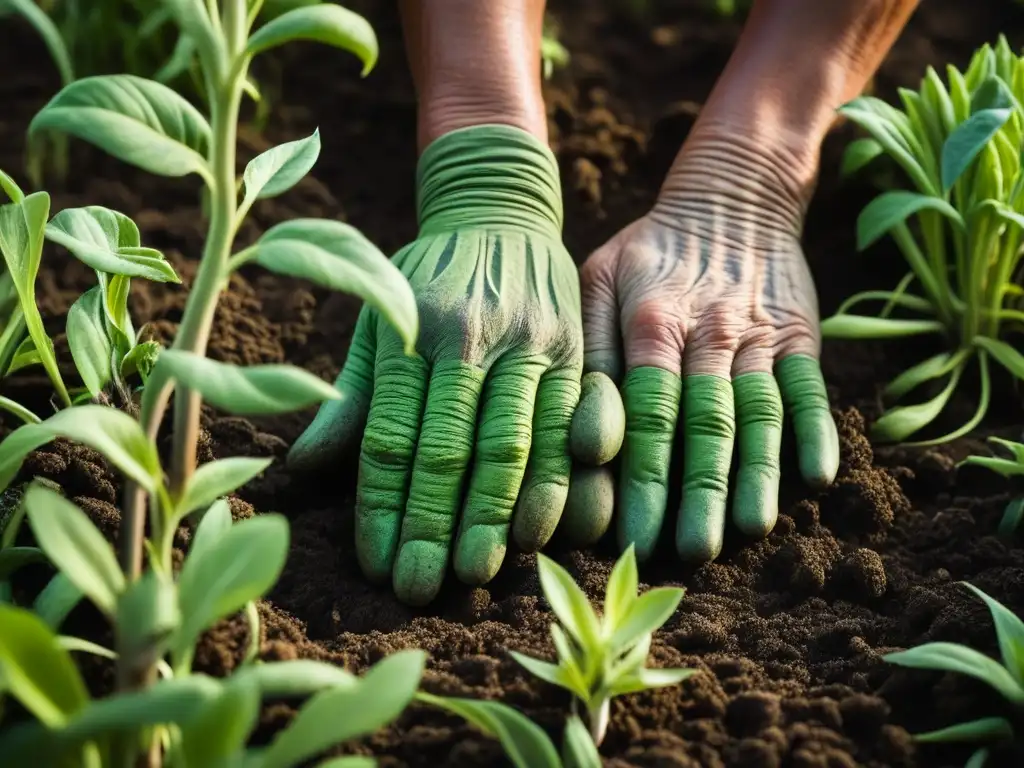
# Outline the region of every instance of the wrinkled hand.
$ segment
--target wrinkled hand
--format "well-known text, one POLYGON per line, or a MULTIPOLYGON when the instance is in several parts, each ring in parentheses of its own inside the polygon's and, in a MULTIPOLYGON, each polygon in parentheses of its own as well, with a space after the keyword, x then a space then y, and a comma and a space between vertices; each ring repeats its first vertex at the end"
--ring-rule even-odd
POLYGON ((621 383, 627 421, 618 486, 617 515, 620 546, 635 543, 638 557, 650 556, 662 527, 670 485, 669 470, 675 436, 680 433, 684 468, 675 546, 685 560, 710 561, 719 556, 723 540, 734 442, 738 444, 736 484, 731 517, 742 532, 759 537, 771 532, 777 518, 784 405, 796 431, 802 477, 815 487, 830 484, 838 468, 838 439, 818 361, 820 338, 816 290, 799 244, 799 234, 761 219, 755 207, 729 195, 712 196, 710 190, 702 200, 659 203, 651 214, 633 223, 590 257, 581 271, 587 371, 602 371, 621 383))
MULTIPOLYGON (((570 425, 580 397, 583 354, 578 272, 561 242, 561 201, 557 166, 550 151, 530 135, 508 126, 479 126, 446 134, 425 150, 418 169, 420 236, 393 258, 416 293, 421 329, 416 356, 405 356, 400 338, 375 311, 363 308, 348 358, 337 382, 344 398, 327 403, 292 449, 288 462, 295 469, 330 468, 362 438, 356 508, 356 549, 361 569, 374 581, 392 580, 398 598, 412 604, 426 604, 437 594, 445 574, 458 517, 453 566, 462 581, 476 585, 492 579, 503 561, 510 526, 519 547, 535 552, 549 540, 566 506, 570 473, 570 425)), ((588 381, 589 401, 613 402, 598 419, 577 419, 571 443, 583 459, 604 464, 618 452, 624 427, 621 403, 610 379, 599 375, 588 381)))

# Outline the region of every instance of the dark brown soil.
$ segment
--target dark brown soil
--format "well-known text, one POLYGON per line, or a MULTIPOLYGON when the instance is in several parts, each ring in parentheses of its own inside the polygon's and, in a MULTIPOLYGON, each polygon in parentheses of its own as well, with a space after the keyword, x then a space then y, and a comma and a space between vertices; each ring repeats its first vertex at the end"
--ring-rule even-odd
MULTIPOLYGON (((933 640, 957 641, 994 654, 994 635, 985 607, 955 584, 968 579, 1019 613, 1024 610, 1024 547, 993 535, 1011 488, 987 472, 954 470, 955 461, 980 448, 987 433, 1020 438, 1024 424, 1019 395, 1000 389, 987 423, 971 438, 934 450, 872 449, 863 431, 878 412, 877 393, 884 382, 913 359, 899 346, 826 344, 824 364, 842 437, 842 465, 836 485, 820 495, 809 493, 788 463, 777 531, 760 543, 731 542, 718 563, 686 571, 670 555, 643 571, 646 584, 684 584, 689 592, 680 610, 657 636, 651 657, 657 665, 696 666, 703 672, 680 687, 617 700, 604 752, 608 766, 752 767, 961 766, 969 752, 959 748, 916 748, 908 734, 1001 710, 996 694, 963 678, 899 671, 881 661, 883 653, 933 640)), ((511 556, 496 581, 482 590, 451 584, 428 610, 412 611, 362 580, 355 564, 350 530, 354 472, 346 466, 318 491, 289 480, 279 460, 265 476, 244 489, 235 512, 282 510, 292 519, 292 552, 285 575, 264 607, 263 658, 318 657, 360 670, 396 649, 421 646, 431 654, 425 686, 433 692, 502 699, 558 733, 568 702, 563 694, 528 677, 505 653, 511 648, 547 655, 549 614, 542 603, 532 557, 511 556)), ((661 2, 653 18, 639 23, 611 11, 613 3, 553 2, 573 63, 547 86, 553 142, 561 161, 567 211, 566 242, 579 259, 644 211, 736 39, 740 22, 715 18, 697 0, 661 2)), ((314 177, 280 199, 257 205, 243 239, 295 215, 345 218, 388 250, 413 237, 414 102, 391 2, 351 3, 371 17, 381 39, 382 63, 365 82, 345 57, 299 46, 263 75, 280 96, 263 136, 245 136, 245 155, 320 127, 325 148, 314 177)), ((256 271, 235 278, 221 303, 210 354, 236 363, 293 362, 331 379, 341 367, 358 303, 256 271)), ((72 179, 54 190, 54 209, 87 203, 112 206, 136 217, 146 243, 167 250, 187 281, 204 236, 194 184, 151 178, 76 146, 72 179)), ((855 289, 892 285, 901 272, 895 252, 854 253, 854 220, 872 190, 836 182, 839 152, 850 134, 845 126, 827 140, 821 186, 809 218, 806 246, 826 314, 855 289)), ((1015 46, 1024 45, 1024 12, 1011 0, 928 0, 912 21, 875 81, 879 94, 917 83, 926 65, 965 64, 973 48, 1005 31, 1015 46)), ((446 715, 413 708, 394 726, 347 750, 376 754, 384 766, 482 766, 502 764, 498 746, 446 715)), ((43 49, 13 59, 32 37, 0 25, 0 167, 18 175, 26 120, 54 88, 43 49)), ((57 444, 34 456, 26 470, 58 480, 114 537, 118 518, 115 476, 87 451, 57 444)), ((203 457, 238 455, 283 456, 312 413, 255 424, 210 413, 203 457)), ((62 315, 90 276, 84 268, 51 252, 40 280, 39 300, 58 334, 62 315)), ((170 338, 183 307, 184 291, 135 283, 133 310, 161 338, 170 338)), ((213 674, 231 671, 246 645, 244 623, 228 621, 207 637, 197 662, 213 674)), ((605 543, 591 552, 557 553, 593 597, 600 595, 616 553, 605 543)), ((15 396, 45 405, 47 388, 41 380, 22 379, 15 396)), ((286 723, 293 710, 283 706, 267 709, 259 738, 286 723)), ((1024 765, 1024 749, 1000 752, 992 765, 1024 765)), ((968 383, 956 406, 965 415, 974 407, 968 383)), ((99 687, 110 681, 99 670, 90 678, 99 687)))

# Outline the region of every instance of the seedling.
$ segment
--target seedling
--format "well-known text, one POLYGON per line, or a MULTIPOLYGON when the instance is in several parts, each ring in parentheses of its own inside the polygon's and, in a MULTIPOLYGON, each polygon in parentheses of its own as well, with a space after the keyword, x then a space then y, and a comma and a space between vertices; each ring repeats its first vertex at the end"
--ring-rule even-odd
POLYGON ((948 66, 946 84, 930 67, 918 91, 900 89, 902 110, 871 96, 859 97, 839 110, 871 135, 850 146, 845 167, 852 171, 884 153, 900 167, 915 188, 886 191, 862 210, 857 223, 858 249, 863 250, 890 233, 911 269, 893 291, 867 291, 851 297, 821 326, 825 337, 853 339, 876 338, 886 339, 934 334, 944 337, 949 349, 909 368, 886 386, 882 395, 893 402, 928 384, 939 383, 939 392, 924 402, 890 408, 874 424, 872 436, 886 442, 902 442, 933 422, 944 409, 968 368, 976 363, 980 379, 979 403, 971 419, 942 437, 915 442, 920 445, 945 442, 972 430, 988 411, 991 393, 991 364, 996 364, 1018 379, 1024 379, 1024 355, 1005 338, 1024 329, 1022 256, 1024 239, 1024 175, 1021 168, 1021 152, 1024 147, 1024 65, 1002 36, 994 49, 987 45, 975 54, 965 74, 948 66), (878 316, 850 314, 853 306, 869 301, 885 303, 878 316))
MULTIPOLYGON (((974 455, 968 457, 961 462, 959 466, 969 465, 984 467, 1005 477, 1024 477, 1024 444, 990 436, 989 442, 1002 447, 1011 453, 1011 458, 990 457, 974 455)), ((998 529, 1000 534, 1006 536, 1010 535, 1019 528, 1021 521, 1024 517, 1024 496, 1011 501, 1006 508, 998 529)))
POLYGON ((568 65, 570 58, 569 52, 558 40, 559 30, 557 22, 551 17, 546 16, 544 20, 541 48, 542 72, 544 79, 549 80, 552 76, 556 68, 562 68, 568 65))
MULTIPOLYGON (((992 616, 1001 652, 1002 664, 966 646, 945 642, 928 643, 905 651, 888 654, 883 657, 885 661, 905 667, 953 672, 969 675, 987 684, 1020 711, 1024 709, 1024 623, 1014 613, 979 589, 965 582, 963 584, 986 603, 992 616)), ((916 741, 927 743, 955 742, 986 743, 1013 740, 1014 728, 1010 721, 1001 717, 986 717, 915 736, 916 741)), ((990 754, 989 746, 981 746, 967 763, 967 768, 983 768, 990 754)))
MULTIPOLYGON (((63 210, 48 221, 51 199, 45 191, 26 195, 11 177, 0 171, 0 188, 11 201, 0 207, 0 252, 5 270, 0 277, 0 317, 4 324, 0 337, 0 373, 4 376, 31 365, 42 364, 63 407, 80 400, 105 400, 112 389, 119 393, 122 404, 129 400, 125 378, 135 372, 145 379, 159 349, 153 342, 138 343, 128 308, 130 277, 141 277, 160 282, 181 282, 160 251, 140 246, 140 233, 133 220, 118 212, 96 206, 63 210), (98 284, 75 302, 68 314, 66 331, 74 362, 86 388, 76 399, 67 389, 58 369, 52 341, 46 333, 35 299, 35 283, 42 257, 43 245, 47 240, 63 247, 97 272, 98 284)), ((26 422, 39 422, 39 417, 20 404, 0 396, 0 406, 26 422)))
POLYGON ((638 596, 638 575, 634 549, 631 545, 614 566, 606 589, 603 616, 599 618, 584 593, 564 568, 545 556, 538 554, 538 568, 543 592, 559 623, 552 623, 550 630, 559 663, 554 664, 511 651, 512 657, 532 674, 573 694, 575 710, 577 700, 584 707, 594 743, 600 745, 606 732, 612 697, 678 684, 697 671, 690 669, 650 669, 645 667, 654 632, 673 615, 685 592, 680 588, 654 588, 638 596))

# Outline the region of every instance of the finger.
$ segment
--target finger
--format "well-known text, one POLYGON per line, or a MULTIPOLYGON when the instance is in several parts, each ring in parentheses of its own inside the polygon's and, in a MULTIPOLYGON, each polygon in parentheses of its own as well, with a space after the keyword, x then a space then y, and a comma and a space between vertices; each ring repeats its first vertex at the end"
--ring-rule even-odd
POLYGON ((374 390, 360 453, 355 516, 355 536, 357 557, 362 571, 370 581, 384 583, 390 578, 396 553, 427 389, 428 367, 424 358, 404 356, 401 341, 389 328, 379 350, 374 390))
POLYGON ((764 537, 774 528, 778 514, 778 498, 780 478, 780 454, 782 434, 783 406, 779 388, 772 373, 753 372, 736 376, 733 380, 733 392, 736 415, 739 465, 733 502, 733 518, 738 528, 747 535, 764 537))
POLYGON ((583 376, 579 403, 572 416, 570 435, 572 454, 576 459, 594 466, 600 466, 612 460, 620 450, 625 435, 625 412, 621 396, 613 381, 604 373, 593 371, 583 376))
POLYGON ((455 551, 454 566, 459 579, 468 584, 487 583, 498 571, 505 555, 509 529, 530 453, 535 401, 541 376, 547 365, 547 360, 526 360, 509 357, 502 360, 491 372, 485 384, 476 443, 476 450, 469 488, 461 519, 455 551))
POLYGON ((657 367, 643 366, 631 370, 626 376, 623 387, 626 417, 626 432, 623 447, 618 507, 620 511, 618 527, 619 547, 624 550, 632 543, 638 560, 643 561, 654 551, 664 520, 668 491, 668 480, 674 435, 679 409, 682 385, 680 376, 657 367))
POLYGON ((684 377, 683 452, 684 470, 681 508, 677 524, 676 545, 679 555, 686 561, 710 562, 720 554, 724 535, 729 475, 735 432, 733 393, 729 379, 711 374, 691 374, 684 377))
POLYGON ((617 383, 621 379, 623 367, 619 326, 619 312, 615 290, 613 249, 618 248, 612 242, 591 255, 580 270, 581 299, 584 340, 584 371, 589 372, 602 372, 617 383))
POLYGON ((478 405, 485 377, 482 368, 460 361, 445 361, 435 365, 432 371, 413 469, 398 551, 393 573, 393 587, 399 599, 411 605, 424 605, 430 602, 440 590, 447 566, 455 520, 473 446, 478 405))
POLYGON ((571 469, 571 459, 569 455, 569 433, 573 412, 578 403, 580 395, 579 367, 549 370, 539 381, 533 427, 533 439, 526 475, 513 521, 513 532, 517 545, 526 552, 534 552, 542 548, 552 536, 562 515, 568 493, 571 469))
POLYGON ((565 535, 567 543, 574 548, 583 548, 591 546, 601 539, 610 526, 614 510, 614 474, 609 466, 578 466, 573 469, 563 515, 559 525, 559 536, 565 535))
POLYGON ((364 307, 359 316, 345 364, 334 385, 342 394, 341 399, 325 401, 312 422, 290 448, 286 459, 288 470, 295 472, 309 472, 331 466, 341 457, 356 450, 366 421, 373 388, 374 375, 376 314, 364 307))
POLYGON ((839 442, 837 430, 829 405, 828 397, 819 362, 811 356, 802 354, 793 354, 779 360, 775 367, 775 371, 786 412, 792 417, 797 441, 801 474, 808 484, 817 488, 828 486, 835 479, 839 465, 839 442))

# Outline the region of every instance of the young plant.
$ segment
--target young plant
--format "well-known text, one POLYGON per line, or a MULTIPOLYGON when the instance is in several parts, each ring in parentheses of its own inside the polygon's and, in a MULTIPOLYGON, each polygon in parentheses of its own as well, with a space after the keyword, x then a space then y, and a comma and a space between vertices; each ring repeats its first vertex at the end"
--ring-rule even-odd
MULTIPOLYGON (((1024 622, 1003 605, 971 584, 962 583, 986 603, 992 616, 1001 653, 1002 665, 990 658, 968 647, 948 642, 934 642, 884 656, 884 660, 903 667, 953 672, 971 676, 987 684, 1020 712, 1024 714, 1024 622)), ((991 744, 995 742, 1012 740, 1015 734, 1013 725, 1008 719, 1000 717, 986 717, 915 736, 916 741, 926 743, 959 742, 991 744)), ((968 768, 983 768, 990 754, 989 746, 983 746, 977 750, 967 764, 968 768)))
MULTIPOLYGON (((990 437, 989 442, 1002 447, 1010 453, 1010 458, 1004 458, 974 455, 968 457, 961 462, 959 466, 969 465, 984 467, 1007 478, 1014 477, 1024 477, 1024 444, 995 437, 990 437)), ((1007 506, 998 528, 1000 534, 1006 536, 1010 535, 1019 527, 1024 515, 1024 496, 1010 501, 1007 506)))
POLYGON ((558 37, 559 30, 557 22, 551 16, 545 16, 541 44, 542 73, 545 80, 549 80, 552 76, 555 69, 567 66, 570 60, 570 55, 567 49, 559 42, 558 37))
POLYGON ((696 672, 691 669, 650 669, 645 667, 654 632, 673 615, 685 592, 680 588, 654 588, 638 596, 638 575, 634 549, 630 546, 614 566, 607 586, 602 617, 598 617, 584 593, 564 568, 545 556, 538 554, 538 568, 543 592, 559 623, 553 623, 550 629, 559 662, 553 664, 512 651, 512 657, 534 675, 573 694, 575 711, 577 701, 584 706, 594 744, 600 745, 608 726, 611 698, 618 696, 677 684, 696 672))
MULTIPOLYGON (((0 375, 5 376, 31 365, 42 364, 64 408, 83 400, 106 400, 112 389, 119 393, 122 404, 129 401, 125 378, 135 372, 145 379, 158 350, 153 342, 138 344, 128 309, 130 277, 141 277, 160 282, 181 282, 160 251, 141 246, 139 230, 133 221, 122 213, 96 206, 63 210, 48 221, 51 199, 45 191, 26 195, 10 176, 0 171, 0 188, 11 201, 0 207, 0 252, 5 270, 0 276, 0 375), (45 240, 60 245, 96 271, 99 285, 79 298, 68 313, 66 332, 76 368, 86 388, 77 398, 67 389, 58 369, 52 341, 46 333, 35 299, 35 285, 45 240)), ((0 407, 28 423, 40 421, 39 417, 11 399, 0 397, 0 407)))
POLYGON ((933 334, 944 337, 948 350, 910 367, 885 387, 883 395, 893 403, 926 384, 939 383, 939 393, 922 402, 888 409, 874 424, 872 437, 885 442, 902 442, 933 422, 944 409, 968 368, 976 362, 980 380, 979 402, 971 419, 947 435, 915 444, 933 444, 950 440, 973 429, 989 410, 991 365, 995 363, 1017 379, 1024 379, 1024 355, 1006 340, 1012 334, 1024 331, 1022 251, 1024 240, 1024 176, 1020 164, 1024 145, 1024 64, 1002 36, 994 49, 988 45, 976 52, 965 74, 949 65, 946 83, 930 68, 918 91, 900 89, 903 110, 866 95, 842 107, 839 111, 871 135, 850 146, 846 169, 861 167, 883 153, 898 164, 914 188, 885 191, 861 211, 857 226, 858 249, 863 250, 890 233, 911 269, 893 291, 867 291, 851 297, 821 327, 827 338, 894 338, 933 334), (864 302, 884 302, 878 316, 850 314, 851 308, 864 302))

